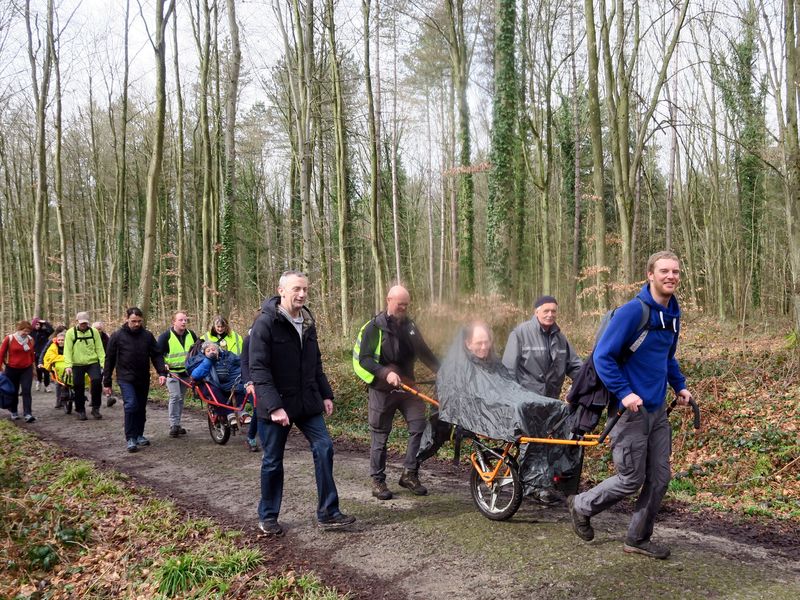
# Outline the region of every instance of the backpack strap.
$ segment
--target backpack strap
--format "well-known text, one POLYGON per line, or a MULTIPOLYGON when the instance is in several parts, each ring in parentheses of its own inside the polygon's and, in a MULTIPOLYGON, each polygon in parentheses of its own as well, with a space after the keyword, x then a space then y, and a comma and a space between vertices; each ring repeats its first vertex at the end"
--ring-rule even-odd
POLYGON ((635 353, 644 341, 649 331, 648 326, 650 315, 650 308, 642 299, 637 296, 636 298, 640 303, 642 310, 640 320, 637 329, 637 336, 633 343, 628 347, 631 354, 635 353))

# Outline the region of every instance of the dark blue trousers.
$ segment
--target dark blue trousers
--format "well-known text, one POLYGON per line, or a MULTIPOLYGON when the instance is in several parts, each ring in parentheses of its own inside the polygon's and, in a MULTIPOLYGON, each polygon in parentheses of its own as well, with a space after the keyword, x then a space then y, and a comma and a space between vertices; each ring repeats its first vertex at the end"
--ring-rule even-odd
POLYGON ((124 413, 124 422, 125 436, 126 440, 133 438, 134 440, 143 435, 146 419, 146 406, 149 390, 149 381, 139 382, 133 382, 117 381, 122 394, 124 413))
MULTIPOLYGON (((269 420, 259 419, 258 431, 263 450, 261 473, 261 498, 258 509, 259 519, 263 521, 277 520, 282 501, 284 478, 283 460, 286 441, 291 427, 284 427, 269 420)), ((323 520, 340 513, 338 494, 333 477, 333 445, 322 414, 294 423, 307 439, 313 456, 318 497, 317 518, 323 520)))

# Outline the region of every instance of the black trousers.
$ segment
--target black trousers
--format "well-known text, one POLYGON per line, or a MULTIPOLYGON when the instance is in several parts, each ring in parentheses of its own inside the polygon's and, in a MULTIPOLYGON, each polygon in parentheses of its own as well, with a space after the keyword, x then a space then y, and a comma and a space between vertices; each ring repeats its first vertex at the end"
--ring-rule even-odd
POLYGON ((72 367, 73 375, 73 388, 75 395, 75 407, 76 411, 81 412, 85 411, 85 404, 86 400, 85 389, 85 376, 87 373, 90 379, 91 409, 99 409, 101 405, 102 389, 101 368, 99 363, 95 363, 90 365, 77 365, 72 367))
POLYGON ((32 408, 32 397, 31 392, 33 376, 33 369, 30 367, 20 369, 8 366, 5 369, 6 376, 12 381, 15 386, 16 390, 13 396, 13 408, 9 411, 13 413, 18 413, 19 394, 21 390, 23 400, 23 413, 27 415, 31 414, 32 408))

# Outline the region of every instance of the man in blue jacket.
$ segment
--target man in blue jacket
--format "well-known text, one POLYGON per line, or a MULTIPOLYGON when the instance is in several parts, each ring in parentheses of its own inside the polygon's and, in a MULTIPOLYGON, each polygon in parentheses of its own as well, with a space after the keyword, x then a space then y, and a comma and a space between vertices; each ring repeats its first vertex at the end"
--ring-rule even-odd
POLYGON ((308 278, 299 271, 287 271, 280 278, 277 296, 265 300, 251 330, 249 348, 249 369, 257 399, 258 432, 263 450, 261 473, 261 498, 258 508, 260 530, 266 535, 281 536, 284 532, 278 521, 282 500, 284 478, 283 457, 289 430, 294 423, 309 441, 314 461, 318 501, 316 515, 321 528, 329 529, 352 524, 356 518, 342 513, 339 507, 339 497, 333 477, 333 445, 323 417, 333 414, 333 392, 323 370, 314 317, 305 305, 308 292, 308 278))
POLYGON ((668 383, 677 395, 678 404, 687 405, 691 397, 675 356, 679 333, 680 310, 674 294, 680 280, 680 265, 678 257, 671 252, 663 251, 652 255, 648 260, 646 272, 648 282, 636 297, 617 309, 593 351, 596 371, 603 383, 625 409, 611 435, 616 474, 586 492, 567 499, 575 533, 586 541, 591 541, 595 535, 589 519, 641 488, 623 547, 625 552, 642 554, 653 558, 666 559, 670 553, 669 548, 651 541, 654 522, 670 480, 671 428, 667 418, 665 401, 668 383), (639 330, 644 311, 649 311, 649 318, 643 330, 639 330))

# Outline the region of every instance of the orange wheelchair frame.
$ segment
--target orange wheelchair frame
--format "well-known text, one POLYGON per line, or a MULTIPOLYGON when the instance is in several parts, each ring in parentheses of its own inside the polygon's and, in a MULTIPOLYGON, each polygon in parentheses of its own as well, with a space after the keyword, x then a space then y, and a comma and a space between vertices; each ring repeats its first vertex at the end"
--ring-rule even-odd
MULTIPOLYGON (((194 397, 204 404, 207 409, 207 418, 209 432, 213 441, 220 445, 226 444, 232 435, 236 435, 240 427, 250 423, 250 418, 256 418, 241 414, 250 397, 250 393, 246 392, 240 405, 233 403, 227 404, 220 401, 209 384, 205 381, 197 382, 192 379, 184 379, 170 372, 169 377, 175 379, 192 391, 194 397), (218 414, 214 407, 232 410, 237 417, 233 423, 229 422, 226 416, 218 414)), ((235 396, 232 391, 228 399, 229 403, 235 396)), ((253 404, 254 410, 256 401, 253 395, 253 404)))
MULTIPOLYGON (((476 508, 486 517, 492 520, 501 521, 511 518, 520 507, 523 496, 523 489, 518 460, 520 446, 527 444, 552 444, 585 447, 593 447, 603 444, 625 409, 622 408, 609 418, 601 434, 586 434, 577 439, 545 438, 520 436, 515 441, 501 441, 497 448, 490 438, 469 432, 463 432, 463 437, 471 441, 473 449, 470 458, 472 468, 470 478, 470 492, 476 508)), ((401 388, 437 408, 440 404, 434 399, 405 384, 401 384, 401 388)), ((700 412, 693 398, 690 403, 694 412, 694 425, 697 430, 700 426, 700 412)), ((567 493, 576 493, 580 477, 580 473, 574 480, 573 487, 567 493)), ((676 406, 676 401, 672 401, 667 414, 676 406)))

